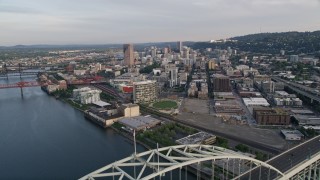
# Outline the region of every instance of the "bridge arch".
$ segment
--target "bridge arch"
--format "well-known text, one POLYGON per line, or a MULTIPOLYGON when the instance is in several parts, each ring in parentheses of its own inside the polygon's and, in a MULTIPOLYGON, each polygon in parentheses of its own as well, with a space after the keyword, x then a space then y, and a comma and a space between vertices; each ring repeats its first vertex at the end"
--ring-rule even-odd
MULTIPOLYGON (((133 154, 133 155, 101 168, 81 178, 81 180, 98 178, 103 177, 116 177, 120 179, 124 178, 134 180, 136 179, 147 180, 160 176, 172 171, 181 169, 192 165, 196 166, 206 162, 211 162, 211 176, 215 177, 215 169, 221 166, 216 161, 227 161, 226 170, 222 169, 224 174, 225 170, 227 176, 230 170, 228 164, 229 160, 233 160, 233 173, 235 173, 235 167, 234 163, 236 159, 239 163, 239 172, 234 177, 252 171, 246 171, 248 170, 241 171, 240 164, 242 162, 247 162, 250 167, 249 170, 260 167, 268 168, 270 172, 272 170, 280 177, 284 178, 285 176, 281 171, 266 163, 239 153, 220 147, 208 145, 179 145, 175 146, 172 146, 151 150, 137 154, 133 154), (134 176, 125 170, 124 167, 128 168, 129 167, 134 168, 134 176), (153 169, 153 173, 144 173, 147 168, 153 169), (140 170, 136 173, 136 167, 140 170), (153 161, 156 157, 157 161, 153 161)), ((205 172, 198 169, 199 165, 197 168, 197 175, 200 171, 205 172)))

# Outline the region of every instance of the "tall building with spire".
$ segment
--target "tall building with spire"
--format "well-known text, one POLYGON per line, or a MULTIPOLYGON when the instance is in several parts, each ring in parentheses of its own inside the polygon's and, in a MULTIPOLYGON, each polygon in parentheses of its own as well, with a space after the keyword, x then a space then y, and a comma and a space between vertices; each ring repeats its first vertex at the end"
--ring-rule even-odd
POLYGON ((129 67, 133 67, 134 65, 134 54, 133 45, 131 44, 125 44, 123 45, 124 59, 124 64, 129 67))

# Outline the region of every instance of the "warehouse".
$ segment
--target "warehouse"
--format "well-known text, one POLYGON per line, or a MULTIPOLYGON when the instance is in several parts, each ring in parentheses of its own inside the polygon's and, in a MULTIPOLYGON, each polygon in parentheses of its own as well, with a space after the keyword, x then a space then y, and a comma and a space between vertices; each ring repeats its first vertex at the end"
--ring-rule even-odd
POLYGON ((300 141, 304 136, 300 131, 296 130, 281 130, 281 134, 285 137, 286 140, 293 140, 300 141))
POLYGON ((145 116, 138 116, 134 117, 126 117, 119 120, 118 122, 131 129, 132 130, 139 131, 148 129, 154 127, 159 124, 161 123, 161 121, 151 117, 145 116))

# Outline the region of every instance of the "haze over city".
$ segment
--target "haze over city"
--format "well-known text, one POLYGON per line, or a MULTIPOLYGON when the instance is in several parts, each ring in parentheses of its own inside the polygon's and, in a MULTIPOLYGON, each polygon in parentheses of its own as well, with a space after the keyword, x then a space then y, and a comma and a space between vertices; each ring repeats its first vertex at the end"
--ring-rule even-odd
POLYGON ((98 0, 0 0, 0 179, 67 179, 92 180, 96 179, 165 180, 179 179, 192 180, 208 179, 217 180, 272 180, 320 179, 320 0, 98 0))
POLYGON ((97 0, 57 0, 53 1, 45 0, 0 0, 0 46, 8 46, 20 44, 99 44, 133 42, 131 43, 146 42, 173 41, 180 40, 203 41, 262 32, 307 31, 312 31, 320 29, 320 14, 319 10, 320 4, 319 0, 205 0, 164 0, 160 1, 140 0, 136 1, 126 0, 109 1, 97 0))

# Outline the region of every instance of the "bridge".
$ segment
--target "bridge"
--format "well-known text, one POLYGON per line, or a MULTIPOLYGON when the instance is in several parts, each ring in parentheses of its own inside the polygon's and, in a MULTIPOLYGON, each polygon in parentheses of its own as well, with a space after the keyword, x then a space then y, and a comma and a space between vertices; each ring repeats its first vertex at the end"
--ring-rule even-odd
POLYGON ((320 136, 317 136, 265 162, 260 161, 244 154, 223 148, 210 145, 179 145, 160 148, 155 149, 140 153, 135 153, 131 156, 115 162, 84 176, 79 180, 108 179, 128 179, 132 180, 167 179, 188 179, 188 173, 196 174, 197 180, 204 179, 250 179, 254 180, 275 179, 283 180, 306 179, 320 179, 320 136))
POLYGON ((22 81, 20 82, 19 82, 11 84, 0 84, 0 89, 18 88, 20 88, 21 94, 22 98, 23 96, 23 88, 34 87, 42 86, 45 85, 36 81, 32 81, 28 82, 26 81, 22 81))
MULTIPOLYGON (((44 86, 48 85, 52 85, 52 83, 43 83, 36 81, 23 81, 19 82, 11 84, 0 84, 0 89, 18 88, 20 88, 21 92, 21 96, 23 97, 23 88, 34 87, 44 86)), ((94 81, 94 79, 83 79, 85 80, 81 80, 74 82, 68 82, 67 85, 92 85, 96 87, 100 87, 101 85, 99 84, 103 84, 107 82, 99 79, 96 80, 98 81, 94 81)), ((109 91, 106 92, 108 93, 115 96, 120 96, 114 91, 109 90, 109 91)))
POLYGON ((0 84, 0 89, 16 88, 34 87, 41 86, 41 84, 36 81, 27 82, 23 81, 21 82, 20 82, 12 84, 0 84))
POLYGON ((320 103, 320 92, 316 92, 315 89, 308 87, 305 86, 300 84, 288 81, 285 80, 278 77, 273 76, 272 79, 277 81, 278 82, 283 82, 285 85, 287 87, 299 94, 300 94, 311 99, 311 104, 314 101, 316 101, 320 103))
POLYGON ((66 65, 62 63, 62 64, 53 65, 49 64, 40 64, 28 65, 24 65, 20 63, 19 63, 14 65, 10 65, 4 64, 0 70, 0 77, 7 77, 8 79, 8 75, 13 76, 20 76, 32 75, 36 75, 39 73, 39 69, 57 67, 62 65, 66 65), (34 70, 37 69, 37 71, 31 71, 34 70))

